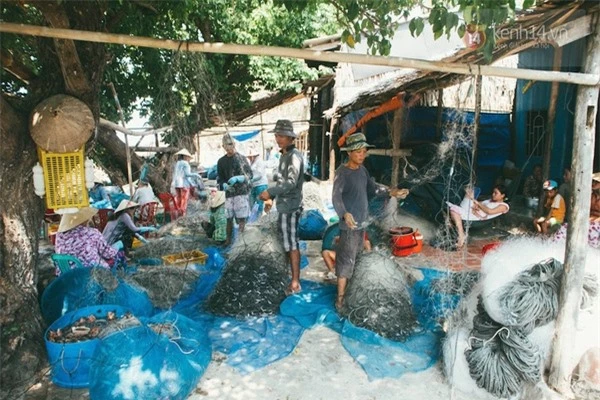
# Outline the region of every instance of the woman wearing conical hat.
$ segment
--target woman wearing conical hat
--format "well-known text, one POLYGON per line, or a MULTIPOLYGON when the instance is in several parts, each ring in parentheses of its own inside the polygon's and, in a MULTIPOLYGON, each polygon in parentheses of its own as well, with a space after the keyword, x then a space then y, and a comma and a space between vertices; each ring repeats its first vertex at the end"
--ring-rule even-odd
POLYGON ((111 246, 97 229, 87 226, 89 222, 98 211, 98 209, 90 207, 86 207, 73 214, 64 214, 61 219, 58 231, 56 237, 55 252, 58 254, 68 254, 77 257, 85 267, 101 266, 109 269, 119 251, 111 246))
MULTIPOLYGON (((156 228, 152 227, 137 227, 133 221, 135 209, 140 206, 139 204, 130 200, 123 199, 121 202, 116 210, 115 210, 113 218, 107 223, 102 234, 108 243, 112 245, 120 241, 122 242, 125 251, 127 254, 132 245, 134 235, 143 233, 156 231, 156 228)), ((139 236, 139 237, 144 241, 146 240, 139 236)))
POLYGON ((175 196, 175 202, 178 210, 178 214, 182 216, 186 214, 188 200, 190 193, 190 188, 194 186, 193 179, 201 179, 200 175, 191 171, 191 167, 189 163, 192 157, 190 153, 187 149, 183 149, 174 154, 179 158, 174 167, 172 186, 175 188, 176 195, 175 196))

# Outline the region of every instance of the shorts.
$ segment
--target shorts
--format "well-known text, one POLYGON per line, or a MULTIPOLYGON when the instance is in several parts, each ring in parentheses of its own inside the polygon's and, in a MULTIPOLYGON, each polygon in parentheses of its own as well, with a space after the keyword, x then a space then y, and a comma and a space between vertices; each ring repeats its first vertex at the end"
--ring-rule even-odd
POLYGON ((283 246, 285 251, 288 252, 292 250, 299 250, 299 242, 298 231, 299 221, 302 213, 301 209, 292 213, 278 213, 278 229, 283 239, 283 246))
POLYGON ((351 278, 353 274, 357 255, 363 248, 364 230, 341 230, 339 243, 337 244, 336 261, 335 269, 337 277, 351 278))
POLYGON ((246 219, 250 214, 250 210, 249 197, 246 193, 246 195, 240 195, 226 198, 225 205, 225 214, 227 219, 230 219, 234 217, 237 219, 246 219))

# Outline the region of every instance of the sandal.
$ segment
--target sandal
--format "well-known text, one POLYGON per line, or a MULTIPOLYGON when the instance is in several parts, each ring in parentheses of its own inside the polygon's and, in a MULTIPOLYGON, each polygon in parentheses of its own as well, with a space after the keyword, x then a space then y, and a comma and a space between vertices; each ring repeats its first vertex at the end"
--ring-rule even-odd
POLYGON ((325 280, 336 280, 337 278, 337 277, 334 272, 333 272, 330 271, 325 274, 325 280))

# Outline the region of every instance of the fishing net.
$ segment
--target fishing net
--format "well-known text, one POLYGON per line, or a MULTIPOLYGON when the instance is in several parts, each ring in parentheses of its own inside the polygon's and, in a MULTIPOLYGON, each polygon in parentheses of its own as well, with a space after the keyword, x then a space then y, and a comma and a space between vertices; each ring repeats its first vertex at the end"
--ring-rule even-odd
POLYGON ((176 399, 186 399, 197 384, 210 362, 212 352, 206 326, 173 312, 165 312, 143 320, 141 325, 117 331, 103 338, 95 351, 90 370, 90 385, 89 390, 91 398, 132 399, 157 399, 161 398, 176 399))
POLYGON ((273 231, 261 225, 254 225, 247 228, 239 237, 232 247, 222 276, 214 290, 207 301, 207 309, 214 314, 220 315, 241 316, 271 314, 277 313, 281 302, 285 297, 285 290, 289 282, 289 269, 283 248, 273 231))
POLYGON ((124 280, 144 289, 155 307, 162 309, 169 309, 179 301, 189 295, 195 288, 196 282, 201 275, 197 271, 185 266, 155 266, 151 267, 140 267, 132 274, 125 277, 124 280))
POLYGON ((396 263, 388 257, 379 252, 361 253, 356 263, 354 274, 348 285, 341 313, 353 324, 373 331, 386 338, 401 341, 407 338, 417 328, 417 320, 413 313, 407 279, 396 263))
POLYGON ((132 257, 134 261, 138 261, 141 259, 156 258, 160 258, 164 256, 194 250, 199 250, 212 245, 209 239, 205 236, 166 236, 156 239, 149 239, 149 243, 132 250, 132 257))
POLYGON ((76 268, 62 274, 51 283, 43 292, 41 302, 42 315, 47 323, 51 323, 66 313, 88 306, 105 304, 120 305, 128 308, 136 316, 149 316, 153 311, 153 306, 148 296, 143 289, 128 283, 114 275, 110 270, 99 267, 97 268, 76 268))

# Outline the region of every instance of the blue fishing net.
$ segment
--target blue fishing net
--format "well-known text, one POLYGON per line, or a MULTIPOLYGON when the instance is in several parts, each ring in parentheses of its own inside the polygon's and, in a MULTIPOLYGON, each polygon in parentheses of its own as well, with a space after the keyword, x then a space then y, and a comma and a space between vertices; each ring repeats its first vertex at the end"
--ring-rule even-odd
POLYGON ((341 333, 341 343, 354 359, 359 363, 370 379, 378 379, 388 377, 396 378, 407 372, 417 372, 428 368, 437 362, 441 353, 441 339, 443 335, 439 319, 458 304, 458 297, 448 300, 448 296, 436 292, 433 284, 436 280, 446 277, 442 271, 423 269, 424 278, 410 289, 414 312, 418 317, 419 327, 403 342, 391 341, 380 336, 371 331, 356 326, 345 320, 340 319, 334 308, 336 286, 324 285, 314 282, 302 282, 303 290, 301 294, 289 297, 281 304, 280 309, 282 315, 293 317, 306 329, 321 324, 341 333))
POLYGON ((207 332, 209 327, 173 312, 165 312, 141 321, 141 325, 116 331, 103 338, 95 351, 90 370, 90 384, 89 391, 91 399, 186 399, 197 384, 211 360, 211 345, 207 332))
POLYGON ((99 267, 97 268, 76 268, 63 273, 45 288, 41 298, 41 309, 43 318, 49 324, 68 312, 92 305, 110 304, 124 306, 137 316, 150 316, 153 312, 153 306, 147 294, 141 289, 126 283, 114 275, 107 269, 99 267))

